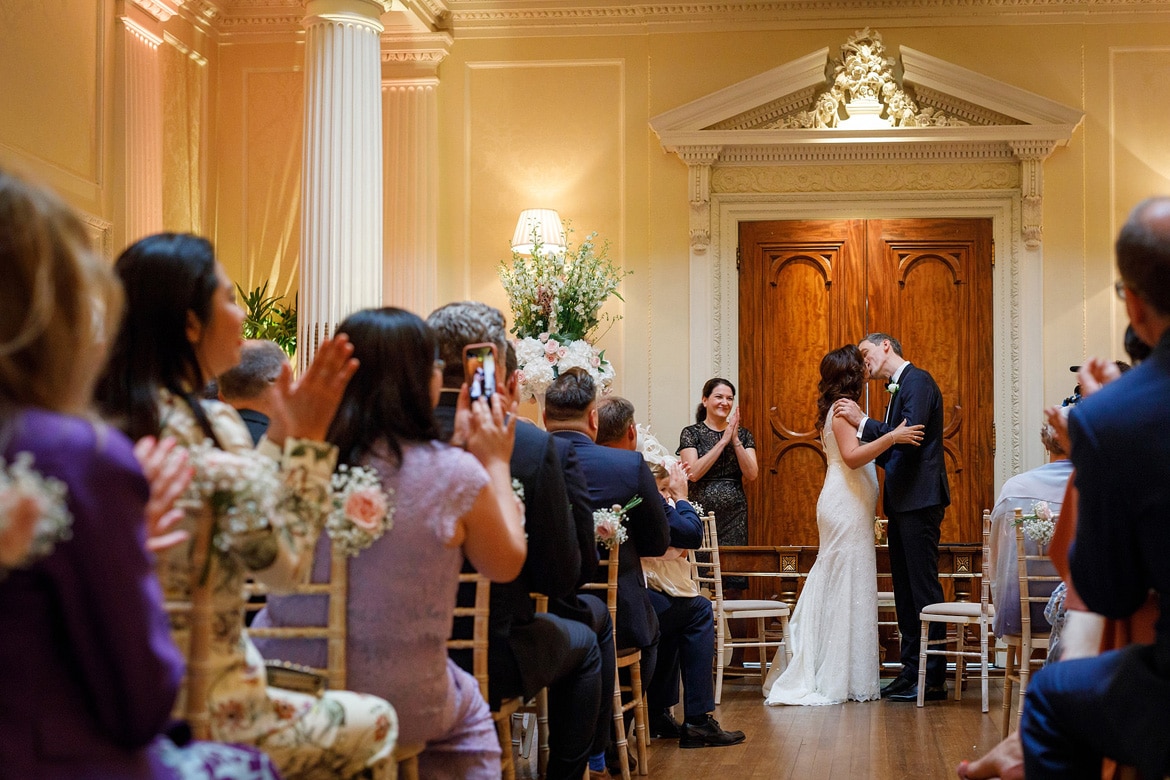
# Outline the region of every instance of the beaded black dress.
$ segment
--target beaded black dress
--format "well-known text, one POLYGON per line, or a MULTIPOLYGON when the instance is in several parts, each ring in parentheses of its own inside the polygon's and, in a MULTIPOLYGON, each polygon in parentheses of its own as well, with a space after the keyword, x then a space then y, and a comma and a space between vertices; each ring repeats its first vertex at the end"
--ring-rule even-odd
MULTIPOLYGON (((699 480, 689 483, 689 500, 700 504, 705 512, 714 512, 720 546, 748 545, 747 512, 747 500, 743 485, 743 476, 733 446, 724 448, 715 462, 699 480)), ((695 448, 700 459, 716 446, 723 434, 702 422, 683 428, 677 453, 687 448, 695 448)), ((754 436, 741 425, 738 430, 738 438, 745 448, 755 448, 754 436)), ((724 580, 724 588, 746 589, 746 577, 729 577, 724 580)))

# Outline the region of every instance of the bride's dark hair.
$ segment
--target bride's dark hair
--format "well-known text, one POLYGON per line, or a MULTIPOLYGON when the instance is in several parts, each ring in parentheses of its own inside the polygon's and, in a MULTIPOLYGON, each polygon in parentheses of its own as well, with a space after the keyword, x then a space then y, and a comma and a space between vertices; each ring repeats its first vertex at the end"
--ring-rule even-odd
POLYGON ((819 397, 817 402, 818 416, 815 425, 816 431, 821 432, 827 415, 834 402, 840 398, 858 401, 865 383, 865 366, 863 357, 858 347, 851 343, 825 354, 820 364, 820 373, 821 379, 818 385, 819 397))

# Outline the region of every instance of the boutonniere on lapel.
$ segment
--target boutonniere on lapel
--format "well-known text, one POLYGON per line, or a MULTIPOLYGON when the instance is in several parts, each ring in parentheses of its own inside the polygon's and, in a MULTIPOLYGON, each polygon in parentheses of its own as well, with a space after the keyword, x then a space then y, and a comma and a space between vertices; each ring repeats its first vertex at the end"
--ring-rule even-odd
POLYGON ((898 392, 900 385, 895 382, 891 382, 887 384, 885 389, 892 395, 896 394, 898 392))

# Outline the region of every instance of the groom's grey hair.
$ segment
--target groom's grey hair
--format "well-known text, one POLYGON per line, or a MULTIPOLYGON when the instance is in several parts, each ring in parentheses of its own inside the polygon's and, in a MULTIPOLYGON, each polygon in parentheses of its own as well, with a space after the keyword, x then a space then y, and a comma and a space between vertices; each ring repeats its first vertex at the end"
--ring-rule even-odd
POLYGON ((876 332, 867 335, 863 340, 871 343, 879 347, 883 341, 888 341, 894 351, 899 357, 903 357, 902 348, 900 342, 894 337, 884 333, 876 332))

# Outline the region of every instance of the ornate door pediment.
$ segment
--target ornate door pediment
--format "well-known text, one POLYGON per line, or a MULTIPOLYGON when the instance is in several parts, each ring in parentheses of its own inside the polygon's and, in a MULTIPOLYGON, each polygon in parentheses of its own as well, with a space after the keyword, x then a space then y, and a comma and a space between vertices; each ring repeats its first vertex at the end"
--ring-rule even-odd
POLYGON ((897 59, 887 56, 880 34, 866 29, 855 33, 841 48, 840 59, 831 59, 827 47, 657 116, 649 122, 666 150, 678 154, 689 167, 688 197, 691 203, 691 251, 703 254, 710 241, 710 174, 712 166, 816 165, 829 163, 1002 162, 1018 161, 1021 166, 1022 233, 1025 245, 1032 250, 1040 245, 1042 204, 1042 161, 1058 147, 1066 144, 1083 118, 1083 112, 902 45, 897 59))

